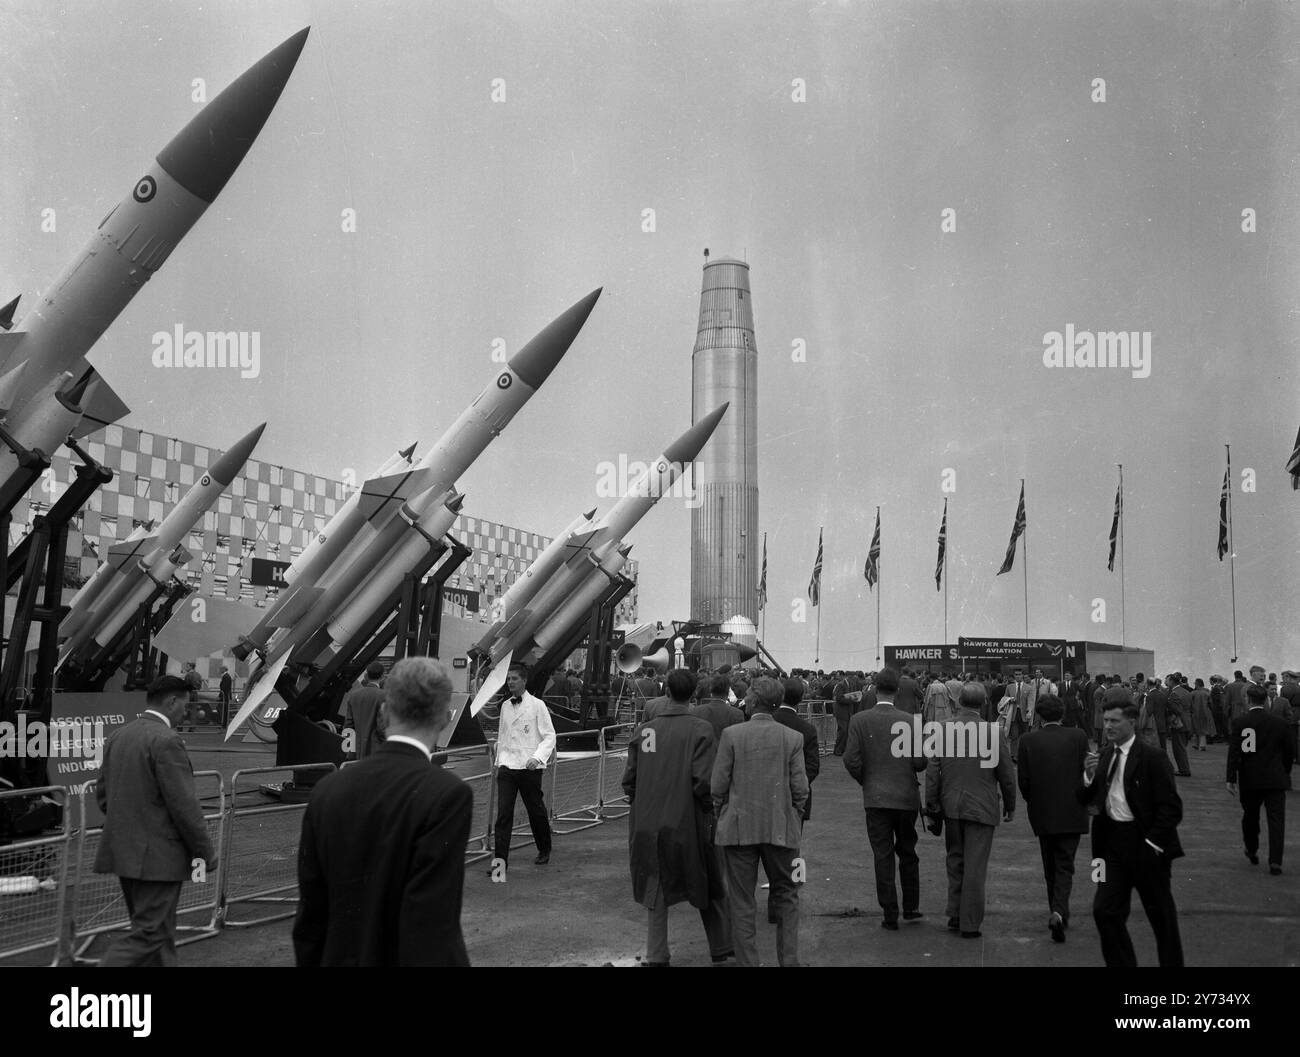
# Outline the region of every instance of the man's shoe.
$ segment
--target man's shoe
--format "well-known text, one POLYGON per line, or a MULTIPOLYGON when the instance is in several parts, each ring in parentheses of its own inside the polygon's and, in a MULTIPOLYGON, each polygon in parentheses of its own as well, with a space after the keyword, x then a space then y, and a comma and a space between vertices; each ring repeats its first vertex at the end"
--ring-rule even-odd
POLYGON ((947 924, 947 929, 951 931, 960 931, 960 923, 959 918, 953 917, 949 917, 947 924))
POLYGON ((1245 854, 1252 865, 1258 865, 1259 862, 1258 854, 1245 849, 1245 854))
POLYGON ((886 919, 881 920, 881 927, 888 930, 894 931, 898 931, 900 927, 896 920, 886 919))
POLYGON ((962 931, 960 934, 962 938, 978 938, 982 937, 982 932, 978 931, 962 931))
POLYGON ((550 859, 550 853, 546 852, 538 855, 534 861, 536 865, 545 865, 549 863, 550 859))
POLYGON ((1065 925, 1061 916, 1058 912, 1053 912, 1050 917, 1049 922, 1049 928, 1054 942, 1061 943, 1065 943, 1065 925))
POLYGON ((1278 864, 1270 864, 1269 867, 1270 875, 1277 876, 1282 874, 1282 867, 1278 864))
POLYGON ((913 921, 921 919, 924 915, 921 911, 904 911, 903 916, 904 920, 913 921))
POLYGON ((719 965, 726 963, 730 959, 734 957, 734 950, 724 953, 715 955, 711 955, 712 964, 719 965))
POLYGON ((670 962, 667 961, 663 962, 658 962, 642 961, 640 967, 670 967, 670 962))

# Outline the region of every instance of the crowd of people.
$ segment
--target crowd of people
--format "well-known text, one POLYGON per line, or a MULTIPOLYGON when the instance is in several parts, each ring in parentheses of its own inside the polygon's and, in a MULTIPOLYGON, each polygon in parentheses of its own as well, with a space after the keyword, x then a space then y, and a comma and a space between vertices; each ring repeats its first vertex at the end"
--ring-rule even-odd
MULTIPOLYGON (((1259 864, 1261 810, 1267 819, 1269 873, 1282 873, 1286 792, 1295 761, 1300 685, 1295 672, 1283 671, 1280 686, 1259 667, 1221 679, 1067 676, 1058 681, 1017 670, 1008 680, 884 669, 870 674, 669 671, 631 733, 622 785, 629 801, 629 868, 634 900, 646 910, 646 966, 669 965, 668 909, 685 902, 699 911, 713 962, 757 966, 757 871, 762 866, 779 965, 799 965, 799 890, 808 870, 800 850, 822 761, 818 733, 803 712, 809 697, 832 703, 837 726, 834 752, 861 790, 883 929, 922 919, 917 823, 946 841, 947 927, 967 939, 982 936, 987 869, 997 825, 1012 820, 1020 797, 1039 843, 1052 941, 1066 942, 1077 844, 1092 829, 1093 915, 1106 965, 1137 964, 1126 923, 1134 890, 1147 910, 1162 967, 1184 962, 1170 875, 1184 814, 1175 778, 1190 773, 1187 752, 1215 739, 1228 742, 1226 787, 1241 800, 1244 854, 1259 864), (908 732, 925 727, 939 736, 913 739, 908 732)), ((344 701, 358 763, 319 781, 304 816, 298 860, 300 903, 292 935, 299 964, 469 964, 459 920, 473 800, 469 785, 431 760, 450 715, 451 672, 431 658, 407 658, 386 675, 375 665, 344 701)), ((175 908, 184 879, 216 864, 176 727, 184 716, 190 687, 170 675, 149 688, 147 712, 109 739, 97 792, 106 820, 96 869, 119 875, 133 924, 105 960, 111 964, 175 964, 175 908)), ((511 667, 496 748, 498 805, 491 879, 506 881, 516 798, 523 798, 541 866, 549 861, 552 843, 541 780, 554 755, 555 735, 545 703, 527 692, 527 669, 511 667)))

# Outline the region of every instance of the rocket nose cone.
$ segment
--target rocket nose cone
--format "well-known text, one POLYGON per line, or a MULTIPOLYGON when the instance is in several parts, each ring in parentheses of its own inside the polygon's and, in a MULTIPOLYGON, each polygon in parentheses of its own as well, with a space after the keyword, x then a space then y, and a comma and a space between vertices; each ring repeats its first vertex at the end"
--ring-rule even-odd
POLYGON ((689 462, 695 459, 708 441, 729 406, 729 402, 722 405, 704 417, 676 440, 665 450, 664 455, 670 462, 681 463, 689 462))
POLYGON ((563 357, 581 329, 602 292, 602 288, 598 288, 568 309, 549 324, 522 348, 509 362, 510 369, 534 390, 539 388, 563 357))
POLYGON ((264 422, 243 437, 213 465, 210 472, 217 481, 224 486, 228 486, 241 469, 251 454, 266 427, 264 422))
POLYGON ((309 32, 309 26, 286 40, 241 75, 217 96, 176 135, 156 158, 161 167, 190 192, 211 204, 244 158, 272 111, 295 65, 309 32))

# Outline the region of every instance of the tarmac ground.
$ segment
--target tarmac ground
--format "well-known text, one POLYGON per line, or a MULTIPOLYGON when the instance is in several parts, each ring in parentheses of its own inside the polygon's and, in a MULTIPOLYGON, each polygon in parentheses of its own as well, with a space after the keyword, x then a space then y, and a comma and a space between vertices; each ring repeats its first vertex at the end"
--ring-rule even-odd
MULTIPOLYGON (((830 966, 1103 966, 1091 910, 1090 841, 1084 836, 1077 856, 1071 927, 1065 944, 1052 943, 1038 848, 1020 802, 1013 822, 998 827, 988 873, 986 915, 981 939, 964 939, 946 930, 946 881, 943 839, 921 830, 919 842, 923 919, 892 932, 881 928, 860 792, 836 756, 825 756, 814 789, 813 815, 804 832, 808 881, 800 890, 800 959, 808 964, 830 966)), ((625 820, 613 820, 556 838, 550 865, 534 866, 530 847, 516 851, 506 884, 491 882, 486 859, 467 865, 462 924, 471 964, 498 966, 634 966, 645 953, 646 912, 631 899, 625 820)), ((1173 863, 1173 887, 1187 966, 1300 966, 1300 864, 1294 851, 1285 858, 1282 876, 1270 876, 1267 865, 1251 866, 1242 850, 1239 803, 1224 788, 1226 747, 1214 744, 1205 752, 1191 752, 1192 777, 1177 780, 1185 811, 1179 833, 1187 855, 1173 863)), ((292 965, 291 921, 228 930, 181 948, 183 966, 292 965)), ((222 747, 214 734, 187 735, 195 769, 216 768, 228 775, 238 768, 274 764, 273 747, 238 743, 222 747)), ((670 914, 670 943, 674 965, 711 964, 698 914, 684 903, 670 914)), ((1154 940, 1136 896, 1129 923, 1140 965, 1156 965, 1154 940)), ((766 922, 759 899, 758 940, 763 962, 775 964, 775 930, 766 922)), ((1289 843, 1294 846, 1300 819, 1300 792, 1288 793, 1289 843)), ((520 805, 515 822, 526 821, 520 805)))

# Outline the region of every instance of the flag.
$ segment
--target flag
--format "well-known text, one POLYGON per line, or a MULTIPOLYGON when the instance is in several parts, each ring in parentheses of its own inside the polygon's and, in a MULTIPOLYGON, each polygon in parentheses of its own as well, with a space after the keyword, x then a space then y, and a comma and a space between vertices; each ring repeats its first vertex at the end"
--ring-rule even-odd
POLYGON ((871 543, 864 573, 870 589, 878 582, 879 576, 878 565, 880 553, 880 520, 879 509, 877 509, 876 523, 873 537, 871 543))
POLYGON ((1219 511, 1218 559, 1222 561, 1229 549, 1228 536, 1229 473, 1225 470, 1220 500, 1219 511))
POLYGON ((1300 490, 1300 432, 1298 432, 1295 447, 1286 467, 1287 472, 1291 475, 1293 490, 1300 490))
POLYGON ((1015 522, 1006 555, 997 575, 1001 575, 1010 571, 1013 567, 1017 542, 1025 530, 1027 524, 1025 507, 1024 484, 1022 480, 1019 503, 1015 522))
POLYGON ((763 611, 767 602, 767 587, 766 583, 767 573, 767 562, 766 533, 764 533, 763 545, 762 568, 760 581, 758 587, 758 609, 763 611))
POLYGON ((1108 571, 1114 571, 1116 553, 1121 516, 1121 490, 1117 487, 1113 519, 1109 541, 1109 550, 1108 571))
POLYGON ((823 564, 823 549, 822 532, 819 528, 819 543, 814 567, 808 588, 808 594, 813 606, 819 606, 820 598, 820 583, 823 564))
POLYGON ((936 590, 941 590, 941 579, 943 571, 946 553, 946 498, 938 539, 938 554, 935 574, 936 590))

